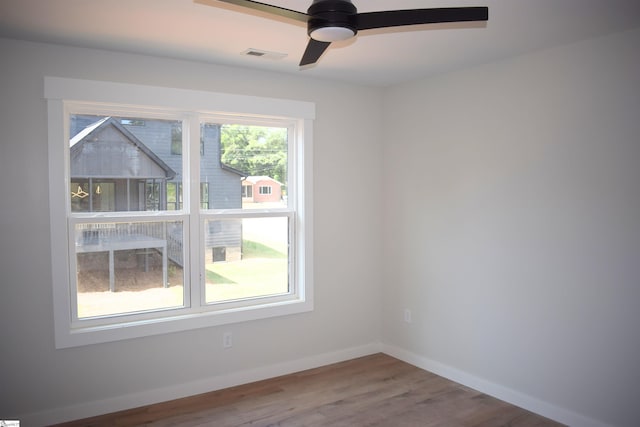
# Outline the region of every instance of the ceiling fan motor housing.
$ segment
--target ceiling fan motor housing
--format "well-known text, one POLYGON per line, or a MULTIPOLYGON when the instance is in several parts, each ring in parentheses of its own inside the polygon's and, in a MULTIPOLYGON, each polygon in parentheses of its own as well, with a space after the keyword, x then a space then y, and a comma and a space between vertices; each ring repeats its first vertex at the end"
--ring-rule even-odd
POLYGON ((355 36, 357 32, 356 20, 357 8, 352 4, 350 0, 315 0, 306 13, 309 15, 308 26, 308 35, 314 39, 325 41, 318 37, 318 32, 314 38, 314 32, 321 30, 330 28, 344 31, 345 36, 343 39, 355 36), (350 30, 352 34, 347 31, 344 30, 350 30))

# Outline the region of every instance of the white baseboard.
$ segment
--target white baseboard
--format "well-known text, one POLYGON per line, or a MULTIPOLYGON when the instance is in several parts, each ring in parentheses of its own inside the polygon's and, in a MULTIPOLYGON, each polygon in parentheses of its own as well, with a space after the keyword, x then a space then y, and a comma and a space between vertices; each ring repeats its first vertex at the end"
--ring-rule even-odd
POLYGON ((381 344, 380 351, 391 356, 418 367, 468 387, 558 422, 569 426, 582 427, 612 427, 599 421, 598 421, 519 392, 491 382, 441 363, 418 355, 395 346, 381 344))
POLYGON ((37 427, 119 411, 213 391, 297 372, 372 354, 382 352, 403 361, 509 403, 567 425, 579 427, 612 427, 598 421, 475 376, 468 373, 397 347, 379 343, 372 343, 365 345, 293 360, 262 367, 207 378, 193 382, 174 385, 159 389, 155 389, 97 401, 85 402, 70 406, 20 416, 21 425, 28 427, 37 427))
POLYGON ((144 391, 97 401, 85 402, 70 406, 35 413, 25 414, 19 417, 22 426, 31 427, 42 426, 100 415, 190 396, 262 380, 318 367, 380 352, 382 348, 378 342, 365 345, 288 361, 258 368, 211 377, 189 383, 173 385, 168 387, 144 391))

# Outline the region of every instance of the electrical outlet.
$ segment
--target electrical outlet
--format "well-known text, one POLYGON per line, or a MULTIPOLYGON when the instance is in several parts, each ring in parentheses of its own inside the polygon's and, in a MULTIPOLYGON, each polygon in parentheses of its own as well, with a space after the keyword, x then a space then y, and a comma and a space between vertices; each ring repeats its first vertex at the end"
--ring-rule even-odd
POLYGON ((223 348, 231 348, 233 345, 233 337, 231 332, 226 332, 224 333, 223 334, 223 348))
POLYGON ((406 308, 405 310, 404 308, 404 321, 407 323, 412 323, 412 314, 410 309, 406 308))

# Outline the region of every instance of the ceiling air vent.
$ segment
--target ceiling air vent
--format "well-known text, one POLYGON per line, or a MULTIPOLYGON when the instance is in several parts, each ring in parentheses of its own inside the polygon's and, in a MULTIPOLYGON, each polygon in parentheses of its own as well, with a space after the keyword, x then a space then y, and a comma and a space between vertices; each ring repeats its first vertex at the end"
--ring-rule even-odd
POLYGON ((277 60, 285 58, 288 55, 284 53, 266 51, 252 48, 250 48, 240 53, 243 55, 248 56, 265 58, 270 59, 277 60))

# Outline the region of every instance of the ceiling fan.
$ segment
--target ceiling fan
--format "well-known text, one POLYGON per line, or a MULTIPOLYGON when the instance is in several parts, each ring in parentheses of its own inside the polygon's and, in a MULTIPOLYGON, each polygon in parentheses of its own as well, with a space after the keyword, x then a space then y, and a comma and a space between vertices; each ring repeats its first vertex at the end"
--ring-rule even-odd
POLYGON ((315 0, 305 13, 259 2, 250 0, 218 0, 223 2, 245 7, 256 10, 306 23, 310 39, 299 65, 303 66, 316 63, 332 42, 343 40, 353 37, 361 30, 423 24, 476 21, 488 21, 488 7, 460 7, 396 10, 362 13, 357 13, 357 9, 350 0, 315 0))

